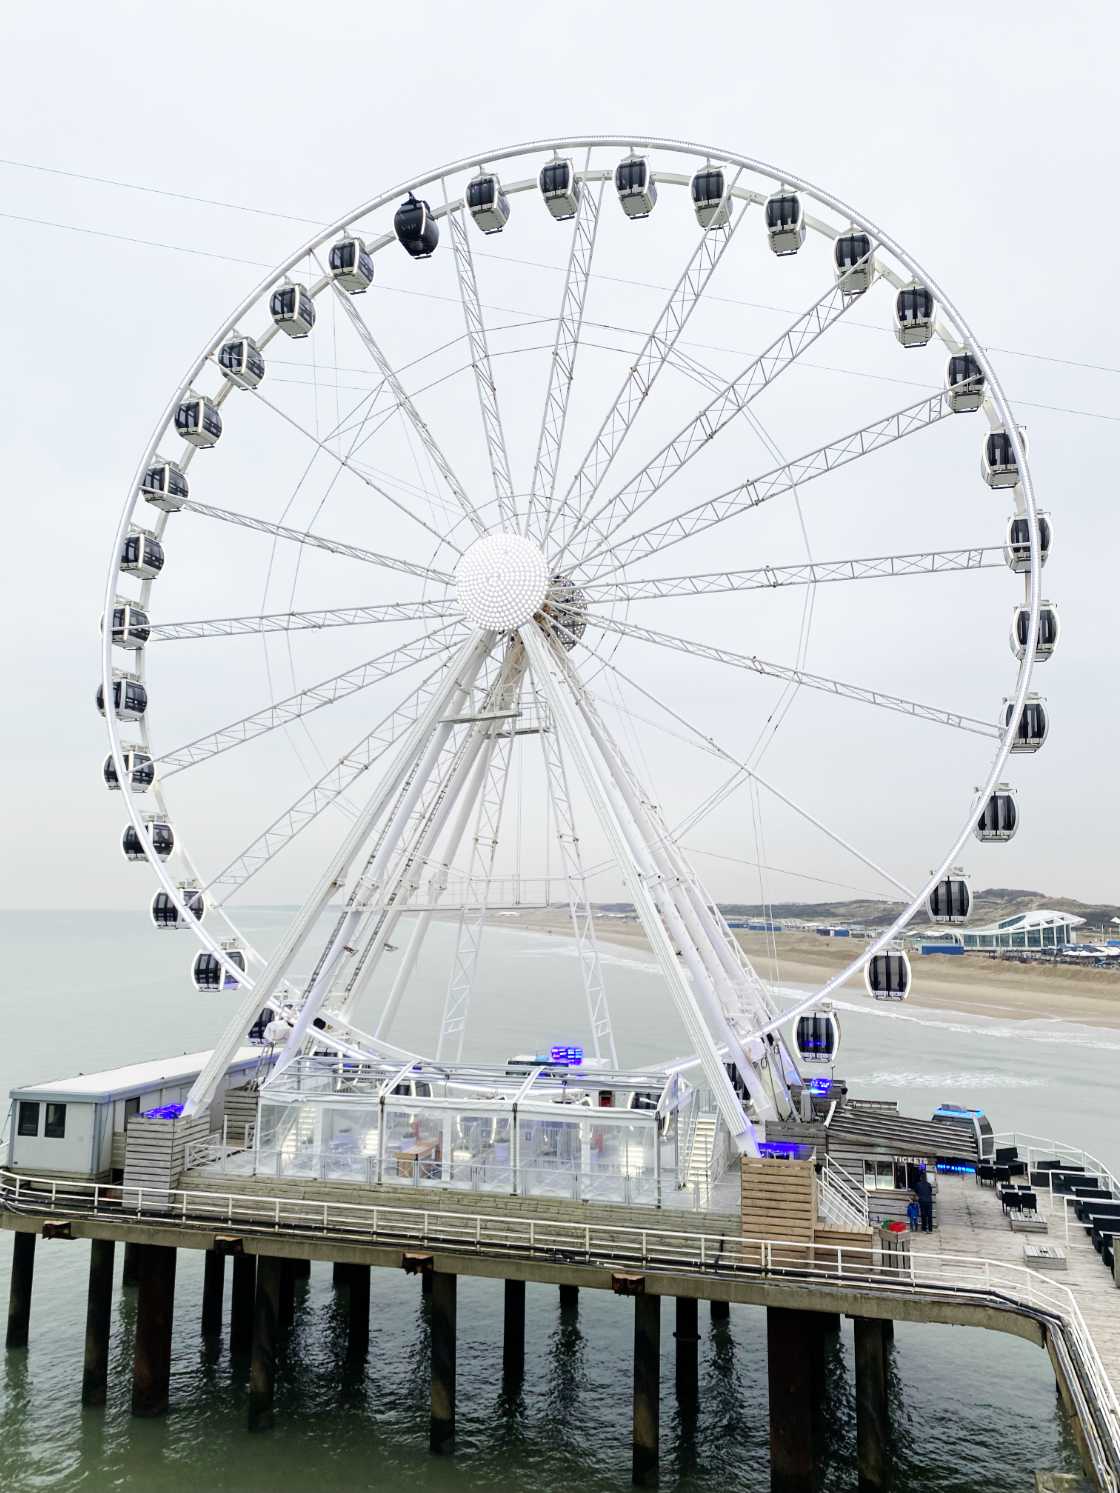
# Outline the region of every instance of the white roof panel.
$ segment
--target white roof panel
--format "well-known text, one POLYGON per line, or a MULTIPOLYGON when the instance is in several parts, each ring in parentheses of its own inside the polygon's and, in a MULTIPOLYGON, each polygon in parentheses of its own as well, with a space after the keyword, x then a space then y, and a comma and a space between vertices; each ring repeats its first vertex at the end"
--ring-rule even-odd
MULTIPOLYGON (((10 1091, 13 1098, 47 1098, 64 1096, 79 1100, 91 1100, 126 1096, 193 1080, 199 1073, 210 1055, 208 1050, 125 1065, 121 1067, 30 1085, 15 1087, 10 1091)), ((261 1058, 261 1048, 247 1045, 239 1050, 231 1064, 235 1068, 254 1067, 261 1058)))

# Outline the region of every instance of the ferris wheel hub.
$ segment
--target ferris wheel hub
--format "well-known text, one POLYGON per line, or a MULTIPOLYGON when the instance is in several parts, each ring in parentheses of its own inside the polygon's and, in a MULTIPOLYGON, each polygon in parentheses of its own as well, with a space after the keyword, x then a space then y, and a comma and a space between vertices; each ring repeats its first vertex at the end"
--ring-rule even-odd
POLYGON ((534 541, 518 534, 499 532, 482 536, 464 554, 455 573, 456 594, 467 620, 480 628, 503 630, 517 628, 528 622, 542 607, 549 589, 549 573, 544 553, 534 541))

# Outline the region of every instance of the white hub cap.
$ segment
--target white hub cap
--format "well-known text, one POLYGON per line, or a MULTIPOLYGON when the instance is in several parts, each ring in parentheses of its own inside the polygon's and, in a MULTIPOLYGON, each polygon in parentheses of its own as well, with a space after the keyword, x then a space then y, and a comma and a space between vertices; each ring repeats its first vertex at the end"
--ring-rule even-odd
POLYGON ((543 552, 536 543, 520 535, 502 532, 479 538, 464 554, 457 569, 455 579, 458 600, 468 621, 481 628, 504 631, 516 628, 529 621, 542 608, 548 589, 548 569, 543 552))

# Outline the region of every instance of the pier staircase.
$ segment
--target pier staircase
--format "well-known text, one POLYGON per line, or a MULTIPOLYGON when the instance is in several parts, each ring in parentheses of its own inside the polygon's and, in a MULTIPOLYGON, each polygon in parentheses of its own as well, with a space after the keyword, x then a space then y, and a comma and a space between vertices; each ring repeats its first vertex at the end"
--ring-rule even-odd
POLYGON ((712 1169, 715 1147, 718 1116, 714 1114, 699 1113, 694 1120, 685 1163, 682 1169, 681 1183, 687 1189, 697 1194, 701 1208, 709 1207, 712 1184, 712 1169))

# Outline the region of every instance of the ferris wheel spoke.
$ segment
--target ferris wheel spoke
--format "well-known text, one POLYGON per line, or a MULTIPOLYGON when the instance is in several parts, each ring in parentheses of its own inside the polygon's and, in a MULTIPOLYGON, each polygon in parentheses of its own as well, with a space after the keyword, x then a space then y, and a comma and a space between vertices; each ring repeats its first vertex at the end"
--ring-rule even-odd
POLYGON ((310 823, 345 794, 361 777, 395 745, 415 722, 440 684, 449 664, 441 663, 419 686, 365 735, 211 880, 205 890, 223 892, 219 905, 228 900, 266 864, 276 857, 310 823))
POLYGON ((425 634, 409 643, 290 696, 268 707, 196 739, 155 759, 163 776, 167 777, 279 728, 408 668, 451 647, 462 627, 460 623, 451 623, 425 634))
POLYGON ((961 714, 926 705, 880 691, 809 673, 799 669, 736 653, 617 620, 596 616, 596 622, 607 630, 692 656, 707 659, 844 698, 996 739, 1003 735, 1000 726, 961 714))
POLYGON ((978 546, 967 548, 806 563, 788 566, 764 566, 751 569, 621 581, 589 582, 580 586, 589 603, 598 604, 728 592, 921 575, 928 575, 1002 567, 1006 562, 1002 546, 978 546))
POLYGON ((398 572, 415 576, 423 580, 446 586, 452 584, 452 578, 449 574, 418 564, 358 547, 311 532, 281 525, 247 515, 186 499, 180 505, 183 511, 310 547, 398 572))
MULTIPOLYGON (((569 535, 583 519, 646 398, 675 347, 716 268, 730 244, 746 214, 739 214, 729 223, 703 231, 685 267, 630 367, 618 392, 582 462, 580 462, 559 504, 553 507, 545 533, 545 540, 562 520, 569 535)), ((738 182, 740 172, 736 172, 731 188, 738 182)))
POLYGON ((466 223, 464 206, 460 201, 456 206, 447 205, 447 215, 458 283, 495 493, 502 525, 512 532, 518 526, 512 480, 497 393, 487 342, 485 323, 466 223))
MULTIPOLYGON (((782 334, 730 381, 610 499, 589 515, 569 534, 563 549, 568 550, 589 527, 606 536, 605 543, 687 465, 690 460, 737 417, 831 327, 841 319, 857 298, 845 291, 843 282, 834 284, 784 330, 782 334)), ((585 542, 577 557, 585 560, 589 545, 585 542)))
POLYGON ((601 182, 597 193, 586 184, 578 199, 568 264, 552 355, 536 456, 527 505, 525 533, 543 545, 551 523, 551 510, 555 495, 557 468, 564 434, 594 250, 596 242, 603 187, 601 182))
MULTIPOLYGON (((422 527, 441 544, 446 544, 461 554, 459 547, 443 532, 423 518, 407 503, 393 495, 387 488, 370 476, 368 472, 352 460, 353 451, 360 448, 356 437, 349 455, 344 455, 337 451, 329 444, 330 436, 320 439, 277 405, 260 393, 259 389, 253 389, 253 394, 258 400, 301 434, 316 448, 337 463, 339 467, 350 471, 367 487, 376 493, 392 506, 422 527)), ((364 418, 359 426, 359 436, 366 422, 364 418)), ((367 437, 376 432, 368 432, 367 437)))
POLYGON ((148 644, 161 641, 205 638, 354 626, 401 621, 449 618, 459 615, 459 608, 452 599, 382 604, 378 606, 281 613, 151 624, 148 644))
POLYGON ((820 818, 770 782, 751 764, 734 755, 683 715, 671 707, 660 695, 639 683, 592 645, 590 650, 605 667, 629 687, 644 697, 693 736, 701 748, 734 767, 732 775, 701 803, 672 833, 676 841, 690 831, 710 809, 721 803, 745 780, 751 780, 778 799, 796 814, 818 830, 909 899, 914 893, 890 872, 867 856, 820 818))
POLYGON ((335 284, 334 289, 359 338, 372 358, 382 378, 390 389, 398 407, 410 424, 457 502, 477 532, 481 533, 484 529, 483 521, 454 470, 410 396, 401 383, 397 372, 392 366, 351 297, 335 284))
POLYGON ((833 472, 935 424, 951 413, 951 407, 942 391, 813 450, 766 473, 738 485, 644 531, 604 548, 584 553, 581 564, 595 563, 598 579, 760 505, 811 480, 833 472))

